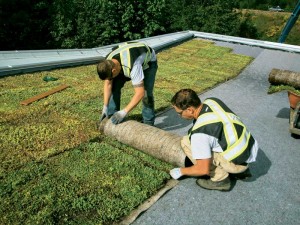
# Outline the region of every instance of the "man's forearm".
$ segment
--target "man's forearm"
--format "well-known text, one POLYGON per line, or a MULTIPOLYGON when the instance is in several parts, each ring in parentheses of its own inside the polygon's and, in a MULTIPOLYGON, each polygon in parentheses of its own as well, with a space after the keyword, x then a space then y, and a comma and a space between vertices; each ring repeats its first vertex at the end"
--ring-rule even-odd
POLYGON ((198 159, 196 160, 196 164, 190 167, 181 168, 181 171, 182 175, 193 176, 198 176, 209 175, 210 171, 211 161, 212 159, 210 158, 208 159, 198 159))
POLYGON ((104 97, 103 102, 104 100, 104 105, 108 106, 110 97, 112 92, 112 81, 108 80, 105 80, 104 83, 104 97))
POLYGON ((139 93, 135 93, 131 100, 128 104, 124 109, 128 114, 133 108, 135 108, 137 106, 144 96, 144 92, 143 94, 139 93))
POLYGON ((180 168, 181 170, 182 175, 191 176, 200 176, 209 175, 209 170, 207 170, 199 169, 199 168, 195 166, 190 166, 192 167, 188 167, 180 168))
POLYGON ((128 104, 124 109, 126 112, 127 113, 129 113, 132 109, 136 107, 143 98, 145 93, 144 93, 145 91, 144 86, 139 86, 134 88, 135 93, 131 100, 128 104))

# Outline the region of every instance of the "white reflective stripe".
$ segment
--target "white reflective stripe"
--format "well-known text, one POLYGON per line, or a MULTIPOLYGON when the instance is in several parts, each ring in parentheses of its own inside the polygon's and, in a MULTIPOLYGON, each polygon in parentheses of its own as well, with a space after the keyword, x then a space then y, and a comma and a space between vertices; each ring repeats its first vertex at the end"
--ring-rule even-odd
POLYGON ((227 113, 227 114, 230 118, 231 120, 237 122, 241 122, 241 119, 236 115, 232 113, 227 113))
MULTIPOLYGON (((192 128, 192 132, 193 131, 199 128, 200 127, 204 126, 208 124, 211 124, 216 122, 220 122, 219 118, 213 113, 204 113, 206 114, 202 115, 199 117, 198 118, 195 124, 192 128)), ((191 133, 190 131, 189 135, 189 139, 190 139, 191 133)))
POLYGON ((236 158, 244 152, 248 145, 250 137, 250 132, 248 132, 244 127, 244 130, 239 141, 235 144, 229 148, 228 148, 222 153, 221 153, 224 157, 226 159, 229 161, 236 158))
POLYGON ((218 116, 216 114, 212 113, 204 113, 206 114, 202 115, 199 117, 198 118, 195 124, 192 129, 193 130, 194 130, 202 126, 216 122, 219 122, 220 120, 218 116))
POLYGON ((148 62, 150 62, 152 54, 151 55, 151 51, 150 48, 146 45, 144 46, 147 48, 147 52, 144 60, 143 68, 145 71, 148 67, 149 68, 148 62))
POLYGON ((135 47, 146 47, 147 49, 147 51, 145 59, 143 65, 143 69, 147 69, 145 68, 148 67, 148 62, 150 61, 151 57, 151 52, 150 48, 146 45, 142 43, 123 43, 125 44, 120 44, 118 49, 115 50, 108 55, 107 59, 111 60, 113 57, 115 55, 120 53, 121 62, 124 73, 125 76, 129 78, 130 78, 131 63, 130 60, 130 53, 129 49, 135 47))
POLYGON ((228 115, 233 123, 237 124, 243 127, 245 127, 245 126, 242 122, 239 117, 232 113, 228 113, 228 115))
POLYGON ((127 48, 138 47, 145 47, 150 51, 149 47, 142 43, 123 43, 125 44, 120 44, 119 47, 120 48, 118 48, 113 51, 108 55, 107 59, 112 59, 113 56, 120 53, 122 51, 127 48))
POLYGON ((227 142, 227 146, 229 147, 233 145, 238 139, 238 137, 236 131, 232 122, 227 114, 215 101, 211 100, 206 100, 205 103, 208 104, 211 109, 220 117, 223 122, 225 137, 227 142))
POLYGON ((130 78, 130 73, 131 65, 129 48, 125 48, 124 50, 120 52, 120 58, 122 63, 122 67, 124 72, 124 75, 129 78, 130 78))
MULTIPOLYGON (((217 122, 222 122, 226 140, 227 144, 227 150, 226 148, 222 154, 226 159, 230 161, 236 158, 244 152, 248 145, 251 134, 247 130, 244 125, 241 121, 239 117, 232 113, 225 112, 218 103, 212 100, 207 100, 203 102, 208 105, 212 110, 214 112, 202 114, 197 120, 195 125, 193 126, 192 131, 196 130, 200 127, 217 122), (243 127, 243 131, 239 139, 235 128, 234 123, 239 125, 243 127), (229 138, 231 138, 229 142, 229 138)), ((189 136, 192 134, 190 132, 189 136)))
POLYGON ((117 53, 114 52, 117 50, 113 51, 107 56, 108 61, 109 59, 110 61, 113 57, 113 56, 117 54, 117 53))

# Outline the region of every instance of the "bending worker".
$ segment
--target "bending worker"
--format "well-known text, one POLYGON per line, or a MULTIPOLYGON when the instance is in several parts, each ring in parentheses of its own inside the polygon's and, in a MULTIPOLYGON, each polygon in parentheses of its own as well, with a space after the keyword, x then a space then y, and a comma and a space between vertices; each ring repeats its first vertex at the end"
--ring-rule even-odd
POLYGON ((154 87, 156 73, 158 68, 156 55, 154 50, 143 43, 135 42, 133 43, 124 43, 115 48, 111 53, 109 53, 105 60, 100 61, 97 66, 97 71, 100 79, 104 81, 104 103, 102 113, 100 120, 102 120, 106 117, 111 117, 112 123, 116 124, 120 123, 131 110, 136 107, 142 99, 143 104, 142 115, 144 124, 154 125, 155 116, 153 91, 154 87), (124 86, 125 82, 131 80, 134 90, 134 94, 129 103, 120 111, 121 90, 124 86))
POLYGON ((184 175, 189 176, 203 176, 195 182, 201 187, 206 189, 226 191, 230 190, 231 186, 230 177, 238 179, 242 179, 251 176, 248 166, 248 164, 255 161, 257 156, 258 146, 256 141, 241 121, 238 116, 233 113, 222 101, 216 98, 208 98, 202 103, 197 94, 192 89, 182 89, 173 96, 171 102, 176 112, 184 119, 194 119, 193 126, 189 131, 189 135, 184 137, 181 142, 182 147, 187 157, 185 164, 186 168, 175 168, 170 171, 170 175, 175 179, 177 179, 184 175))

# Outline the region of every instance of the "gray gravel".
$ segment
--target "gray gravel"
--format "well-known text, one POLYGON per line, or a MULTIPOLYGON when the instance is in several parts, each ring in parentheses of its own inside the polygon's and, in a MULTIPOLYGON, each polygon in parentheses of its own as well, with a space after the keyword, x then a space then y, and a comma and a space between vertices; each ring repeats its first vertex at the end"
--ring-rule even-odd
MULTIPOLYGON (((232 47, 235 53, 249 55, 256 59, 235 79, 222 84, 200 95, 201 100, 211 96, 217 97, 223 100, 232 110, 238 114, 258 141, 260 148, 256 163, 251 164, 252 178, 246 181, 236 181, 233 188, 230 192, 211 191, 199 188, 196 184, 196 178, 182 179, 178 185, 161 198, 135 221, 133 225, 152 225, 157 224, 161 225, 216 224, 228 225, 255 224, 262 224, 266 225, 281 224, 298 225, 300 218, 300 139, 293 138, 289 132, 289 105, 286 91, 269 95, 267 91, 269 86, 268 77, 273 68, 283 69, 300 72, 300 54, 258 48, 249 46, 232 44, 218 41, 216 45, 232 47)), ((184 136, 191 125, 191 121, 181 120, 174 111, 170 109, 159 115, 156 122, 156 127, 184 136)))

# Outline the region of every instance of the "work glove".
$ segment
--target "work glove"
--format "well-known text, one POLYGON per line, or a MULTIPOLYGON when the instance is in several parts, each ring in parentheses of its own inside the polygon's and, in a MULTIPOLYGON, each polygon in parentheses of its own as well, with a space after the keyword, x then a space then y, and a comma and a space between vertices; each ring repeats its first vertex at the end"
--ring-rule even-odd
POLYGON ((177 180, 178 179, 182 176, 182 174, 180 168, 175 168, 171 170, 170 169, 170 174, 172 178, 177 180))
POLYGON ((100 118, 100 122, 106 117, 108 117, 108 108, 105 104, 103 107, 102 113, 100 118))
POLYGON ((112 123, 115 124, 121 123, 127 114, 125 110, 120 110, 122 111, 119 111, 113 114, 113 116, 111 118, 112 123))

